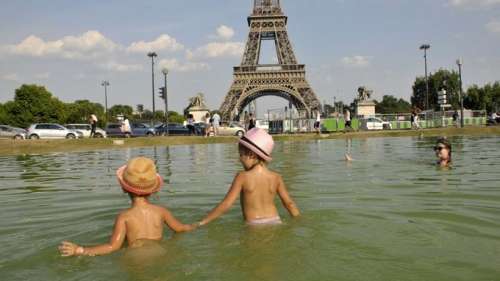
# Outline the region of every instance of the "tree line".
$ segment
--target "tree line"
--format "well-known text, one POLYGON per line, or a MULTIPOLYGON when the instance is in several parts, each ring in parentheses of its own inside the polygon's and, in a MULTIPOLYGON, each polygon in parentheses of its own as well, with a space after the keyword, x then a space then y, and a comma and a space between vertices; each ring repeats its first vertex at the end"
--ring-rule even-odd
MULTIPOLYGON (((440 110, 438 102, 438 94, 442 89, 446 90, 448 103, 451 105, 451 110, 460 110, 460 104, 459 96, 460 86, 460 80, 459 73, 445 69, 441 69, 436 72, 428 75, 429 91, 428 103, 431 110, 440 110)), ((391 95, 384 95, 381 101, 375 100, 376 108, 376 113, 383 114, 409 113, 413 110, 426 110, 426 82, 425 77, 417 77, 412 87, 411 103, 401 98, 397 98, 391 95)), ((500 111, 500 81, 486 84, 482 87, 474 84, 464 91, 464 108, 472 110, 483 110, 489 113, 500 111)), ((325 105, 325 111, 331 113, 336 109, 348 107, 353 112, 356 106, 355 101, 349 105, 345 105, 342 101, 338 101, 334 107, 328 104, 325 105)))
MULTIPOLYGON (((26 84, 15 90, 15 95, 13 100, 0 105, 0 124, 7 124, 18 127, 25 128, 34 123, 57 123, 61 124, 78 123, 87 123, 90 115, 95 114, 99 120, 97 124, 103 128, 108 118, 110 122, 115 122, 118 115, 125 115, 132 121, 136 121, 149 120, 153 119, 153 113, 148 110, 142 110, 134 112, 133 107, 126 105, 114 105, 108 111, 107 117, 103 105, 86 100, 78 100, 72 103, 65 103, 61 101, 50 92, 43 86, 26 84)), ((184 121, 184 117, 176 112, 169 111, 169 122, 176 123, 184 121)), ((154 115, 155 120, 164 120, 164 111, 156 111, 154 115)))

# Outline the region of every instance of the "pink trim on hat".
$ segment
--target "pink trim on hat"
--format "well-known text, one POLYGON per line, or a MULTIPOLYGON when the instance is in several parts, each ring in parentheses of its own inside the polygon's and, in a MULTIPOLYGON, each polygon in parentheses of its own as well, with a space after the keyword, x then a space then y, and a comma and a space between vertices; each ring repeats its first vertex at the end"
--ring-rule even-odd
POLYGON ((123 178, 123 174, 125 170, 127 167, 127 165, 124 165, 117 170, 116 173, 117 178, 122 188, 126 191, 132 193, 136 195, 141 196, 149 195, 158 191, 159 191, 164 183, 163 179, 158 173, 157 176, 157 183, 158 181, 157 187, 147 190, 139 189, 128 184, 123 178))

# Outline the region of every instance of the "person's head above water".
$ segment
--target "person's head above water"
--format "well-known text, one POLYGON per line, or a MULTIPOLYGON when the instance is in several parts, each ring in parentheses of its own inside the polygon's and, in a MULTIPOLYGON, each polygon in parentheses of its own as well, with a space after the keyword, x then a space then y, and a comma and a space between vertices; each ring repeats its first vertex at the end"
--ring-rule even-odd
POLYGON ((441 138, 439 139, 438 139, 436 144, 434 148, 435 153, 438 158, 440 164, 447 164, 451 162, 452 156, 452 147, 450 142, 445 138, 441 138))
POLYGON ((274 143, 273 139, 265 130, 258 128, 253 128, 246 133, 239 141, 239 145, 240 155, 243 156, 243 155, 252 157, 253 156, 258 160, 264 162, 268 162, 272 161, 271 153, 274 147, 274 143))
POLYGON ((160 189, 163 184, 163 178, 157 173, 155 164, 151 159, 143 157, 137 157, 132 159, 125 165, 118 169, 116 173, 119 182, 123 190, 133 196, 148 196, 160 190, 160 189))

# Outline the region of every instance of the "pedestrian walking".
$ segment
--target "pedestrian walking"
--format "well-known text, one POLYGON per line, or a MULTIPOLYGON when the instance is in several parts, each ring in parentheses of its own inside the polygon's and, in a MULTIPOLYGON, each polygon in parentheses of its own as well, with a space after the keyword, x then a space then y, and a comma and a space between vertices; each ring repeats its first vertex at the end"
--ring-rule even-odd
POLYGON ((315 129, 317 134, 319 135, 320 133, 321 116, 321 115, 320 111, 317 110, 316 113, 316 120, 314 124, 314 129, 315 129))
POLYGON ((411 114, 411 124, 412 128, 417 130, 420 129, 419 123, 418 120, 418 115, 416 110, 413 110, 411 114))
POLYGON ((131 136, 131 129, 129 120, 127 116, 124 116, 124 118, 121 124, 121 131, 124 136, 128 138, 129 137, 131 136))
POLYGON ((349 109, 346 108, 344 112, 345 124, 345 129, 350 128, 348 129, 352 130, 351 121, 351 115, 349 109))
POLYGON ((256 127, 256 120, 254 116, 253 117, 253 113, 250 113, 249 116, 248 126, 248 130, 250 130, 256 127))
POLYGON ((220 119, 221 119, 220 115, 216 112, 212 117, 213 121, 212 123, 214 131, 214 135, 216 136, 219 135, 220 119))
POLYGON ((90 138, 94 138, 95 136, 97 125, 98 120, 96 116, 97 115, 91 114, 89 118, 90 126, 91 124, 91 129, 90 138))
POLYGON ((246 112, 245 110, 243 119, 244 125, 244 127, 247 132, 249 129, 249 116, 247 110, 246 112))
POLYGON ((194 124, 194 119, 193 114, 189 114, 188 116, 187 123, 187 127, 189 131, 189 135, 192 136, 192 135, 196 135, 194 124))
POLYGON ((205 137, 208 137, 210 134, 212 125, 211 124, 213 120, 211 118, 209 113, 206 113, 204 121, 205 125, 205 137))

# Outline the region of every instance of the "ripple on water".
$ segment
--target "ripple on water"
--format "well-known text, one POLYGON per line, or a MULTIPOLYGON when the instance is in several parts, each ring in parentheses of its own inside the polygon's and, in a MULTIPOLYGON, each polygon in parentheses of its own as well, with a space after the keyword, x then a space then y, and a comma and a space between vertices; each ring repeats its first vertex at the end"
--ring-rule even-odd
POLYGON ((107 242, 116 214, 129 206, 129 199, 120 189, 114 176, 115 170, 133 156, 143 155, 154 159, 159 171, 165 178, 166 186, 152 199, 155 203, 168 206, 177 218, 188 223, 198 221, 223 198, 236 172, 241 169, 236 145, 228 144, 159 147, 12 157, 0 157, 0 211, 2 215, 0 222, 0 275, 6 280, 322 280, 497 280, 499 275, 498 262, 500 243, 500 198, 499 173, 500 143, 498 137, 450 138, 454 146, 454 161, 452 169, 444 170, 435 168, 432 148, 436 138, 384 138, 277 143, 271 168, 281 173, 303 215, 298 219, 290 219, 285 210, 279 207, 285 224, 277 227, 254 229, 242 223, 241 210, 237 203, 224 217, 192 233, 174 235, 166 229, 166 239, 157 245, 137 251, 126 249, 110 256, 93 258, 63 259, 57 256, 56 245, 64 239, 88 244, 107 242), (343 156, 349 149, 354 159, 353 163, 345 163, 343 156))

